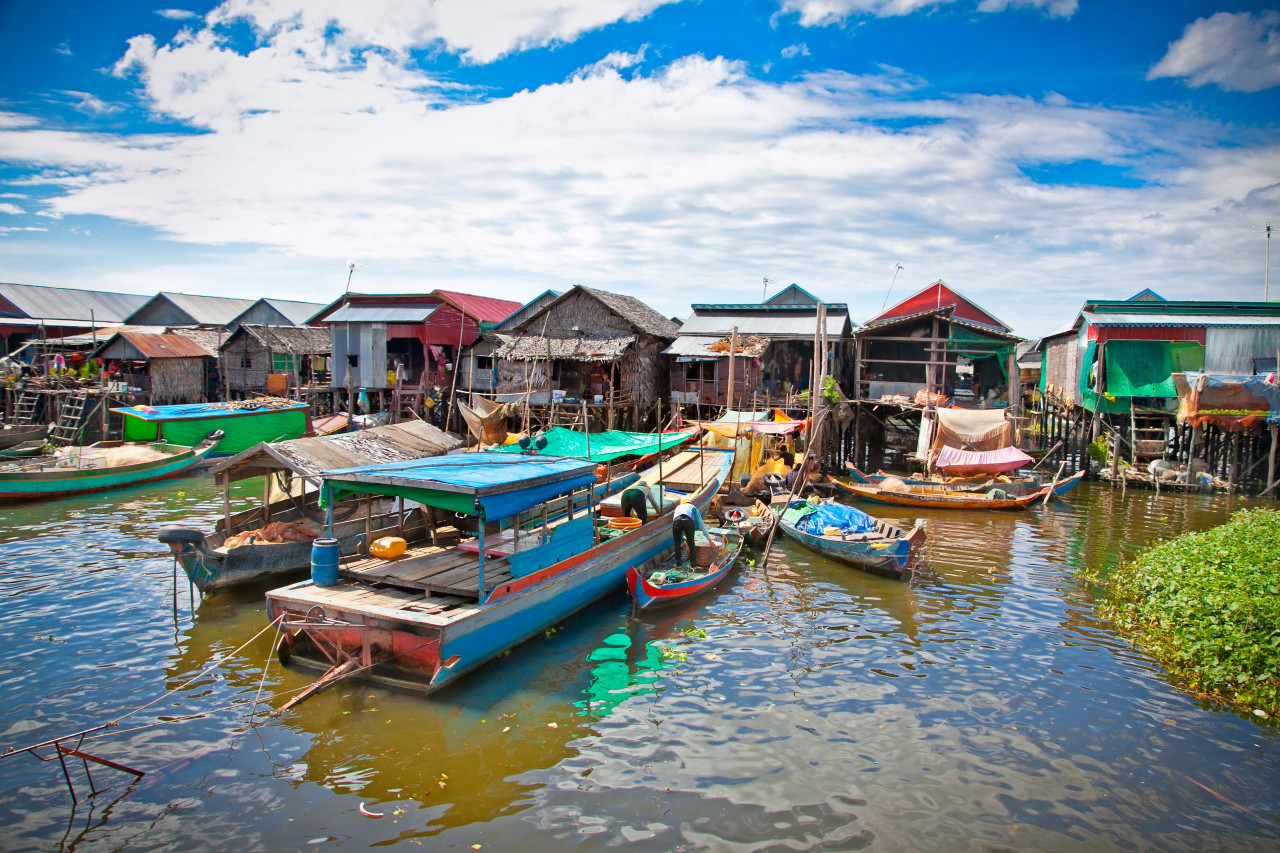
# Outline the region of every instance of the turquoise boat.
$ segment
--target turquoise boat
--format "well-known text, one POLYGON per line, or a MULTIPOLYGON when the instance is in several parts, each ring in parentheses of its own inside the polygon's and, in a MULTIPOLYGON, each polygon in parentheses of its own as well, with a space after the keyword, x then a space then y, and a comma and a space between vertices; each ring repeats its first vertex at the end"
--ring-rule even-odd
POLYGON ((806 501, 795 501, 784 510, 778 524, 785 536, 812 551, 870 572, 895 578, 909 577, 912 572, 913 565, 919 557, 926 535, 923 527, 917 526, 908 531, 840 504, 831 503, 815 505, 806 501), (803 529, 805 518, 825 509, 829 512, 856 513, 869 521, 864 532, 843 533, 839 532, 813 532, 803 529))
POLYGON ((0 500, 18 501, 57 498, 136 485, 179 475, 202 463, 217 444, 221 435, 215 433, 193 447, 162 443, 142 445, 150 459, 130 463, 125 457, 140 455, 135 451, 139 446, 116 442, 104 442, 84 448, 72 448, 74 456, 60 456, 27 465, 17 464, 0 467, 0 500))
POLYGON ((225 435, 210 457, 217 458, 235 455, 260 443, 299 438, 312 432, 309 403, 287 401, 268 404, 248 400, 231 402, 114 408, 110 411, 124 416, 124 441, 161 441, 175 445, 196 446, 212 431, 221 431, 225 435))
POLYGON ((319 690, 350 676, 422 691, 433 691, 607 595, 623 589, 628 569, 664 560, 672 551, 671 516, 680 496, 705 510, 731 470, 732 451, 710 448, 686 452, 640 475, 647 484, 661 488, 663 511, 632 530, 615 529, 609 525, 609 499, 597 503, 590 493, 596 482, 596 463, 578 459, 486 453, 469 453, 324 473, 326 503, 350 494, 406 497, 431 514, 432 537, 409 545, 399 557, 387 559, 355 554, 334 565, 336 581, 326 586, 307 581, 267 592, 268 617, 281 629, 281 658, 289 663, 328 670, 313 687, 319 690))

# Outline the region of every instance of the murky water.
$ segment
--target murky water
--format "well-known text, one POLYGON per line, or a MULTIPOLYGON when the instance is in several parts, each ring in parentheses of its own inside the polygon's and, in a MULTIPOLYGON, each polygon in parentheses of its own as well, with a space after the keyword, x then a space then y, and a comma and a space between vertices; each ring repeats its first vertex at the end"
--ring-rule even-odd
MULTIPOLYGON (((1118 492, 1085 483, 1066 502, 1025 514, 926 514, 936 585, 917 587, 869 576, 784 544, 777 565, 745 567, 723 590, 682 611, 633 618, 621 593, 430 699, 351 683, 317 697, 284 717, 246 724, 254 698, 275 707, 309 678, 273 663, 260 590, 193 600, 153 535, 161 524, 207 525, 219 510, 211 480, 195 478, 86 498, 0 510, 0 747, 20 747, 120 718, 120 726, 86 739, 84 750, 147 771, 138 781, 103 767, 92 771, 103 790, 91 798, 79 761, 68 762, 82 802, 73 807, 58 764, 23 756, 0 759, 0 847, 7 849, 354 850, 377 846, 533 851, 625 847, 637 850, 1273 850, 1280 849, 1280 738, 1245 715, 1209 709, 1170 688, 1156 668, 1100 622, 1073 571, 1081 565, 1108 567, 1156 539, 1217 524, 1236 506, 1223 498, 1118 492)), ((241 494, 250 501, 260 487, 250 480, 241 494)))

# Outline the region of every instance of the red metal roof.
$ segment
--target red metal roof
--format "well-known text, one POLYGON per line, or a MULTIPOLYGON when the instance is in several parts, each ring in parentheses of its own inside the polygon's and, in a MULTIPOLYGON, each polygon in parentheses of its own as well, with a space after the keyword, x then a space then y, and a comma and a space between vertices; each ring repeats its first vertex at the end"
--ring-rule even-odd
POLYGON ((433 294, 452 303, 474 319, 481 322, 502 322, 522 307, 524 303, 436 289, 433 294))
POLYGON ((938 280, 921 291, 896 305, 869 321, 867 325, 888 319, 902 317, 932 310, 946 306, 954 306, 953 317, 999 328, 1007 332, 1011 328, 938 280))
POLYGON ((130 343, 147 358, 210 357, 216 356, 190 338, 175 334, 151 334, 135 332, 120 332, 119 336, 130 343))

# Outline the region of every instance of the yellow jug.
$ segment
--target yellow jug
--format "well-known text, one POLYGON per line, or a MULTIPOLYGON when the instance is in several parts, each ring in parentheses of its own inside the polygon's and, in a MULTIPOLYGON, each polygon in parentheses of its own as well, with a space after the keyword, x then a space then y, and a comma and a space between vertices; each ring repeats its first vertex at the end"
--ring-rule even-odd
POLYGON ((369 548, 370 554, 383 559, 393 559, 399 557, 405 552, 407 544, 405 539, 398 537, 383 537, 374 541, 369 548))

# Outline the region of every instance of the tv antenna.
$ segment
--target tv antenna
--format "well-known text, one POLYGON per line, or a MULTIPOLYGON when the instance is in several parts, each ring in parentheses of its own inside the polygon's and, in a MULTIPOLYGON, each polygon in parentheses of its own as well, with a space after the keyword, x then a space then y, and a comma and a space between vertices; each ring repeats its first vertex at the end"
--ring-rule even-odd
POLYGON ((896 263, 892 279, 884 301, 882 304, 882 314, 887 304, 887 300, 891 291, 899 271, 903 271, 905 268, 900 263, 896 263))
POLYGON ((767 294, 767 287, 775 281, 767 277, 763 277, 762 282, 763 282, 762 301, 765 301, 767 294))
POLYGON ((352 260, 348 259, 346 263, 349 273, 345 293, 349 293, 350 284, 355 271, 362 268, 363 265, 352 260))
POLYGON ((1269 301, 1269 255, 1270 241, 1272 229, 1272 224, 1267 222, 1264 229, 1266 237, 1266 264, 1264 278, 1264 301, 1269 301))

